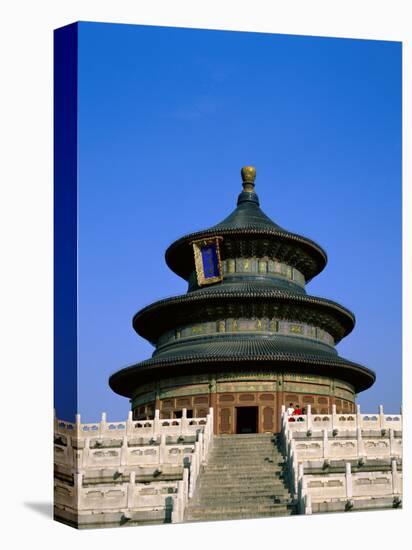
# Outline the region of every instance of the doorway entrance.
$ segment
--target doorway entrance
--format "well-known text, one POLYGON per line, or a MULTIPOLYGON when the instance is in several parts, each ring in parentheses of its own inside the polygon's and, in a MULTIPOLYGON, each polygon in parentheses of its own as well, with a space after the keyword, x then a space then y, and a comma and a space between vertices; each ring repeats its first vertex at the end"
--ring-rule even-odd
POLYGON ((258 433, 258 407, 236 407, 236 434, 254 433, 258 433))

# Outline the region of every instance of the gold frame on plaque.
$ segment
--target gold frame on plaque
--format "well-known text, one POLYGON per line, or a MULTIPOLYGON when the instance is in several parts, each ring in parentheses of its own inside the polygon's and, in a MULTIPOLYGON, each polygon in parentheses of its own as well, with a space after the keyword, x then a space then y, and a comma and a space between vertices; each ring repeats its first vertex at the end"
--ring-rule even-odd
POLYGON ((223 237, 217 236, 212 238, 195 240, 191 242, 193 248, 197 279, 199 286, 215 283, 223 280, 222 266, 220 252, 219 241, 223 240, 223 237), (206 246, 210 244, 215 244, 219 271, 220 275, 219 276, 206 278, 204 275, 203 260, 202 262, 201 250, 202 246, 206 246))

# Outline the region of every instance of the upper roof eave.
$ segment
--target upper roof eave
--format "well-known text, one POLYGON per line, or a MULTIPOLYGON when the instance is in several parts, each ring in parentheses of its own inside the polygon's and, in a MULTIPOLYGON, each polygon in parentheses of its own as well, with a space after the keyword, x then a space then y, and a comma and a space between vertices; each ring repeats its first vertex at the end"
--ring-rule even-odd
POLYGON ((190 274, 192 267, 192 253, 190 246, 193 241, 214 236, 223 236, 241 239, 266 239, 271 238, 302 247, 316 264, 316 269, 311 269, 304 272, 306 281, 308 282, 325 268, 328 259, 326 251, 322 247, 312 240, 306 237, 280 229, 269 227, 263 228, 258 226, 250 225, 242 227, 232 227, 228 228, 220 227, 218 225, 210 228, 185 235, 173 242, 167 249, 165 253, 166 262, 169 268, 182 278, 187 279, 190 274))

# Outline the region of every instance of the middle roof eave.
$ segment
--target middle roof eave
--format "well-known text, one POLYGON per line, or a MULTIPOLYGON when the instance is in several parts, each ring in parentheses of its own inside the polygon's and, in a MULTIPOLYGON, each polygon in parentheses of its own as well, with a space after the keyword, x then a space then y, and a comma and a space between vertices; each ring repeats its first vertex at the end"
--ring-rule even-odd
POLYGON ((149 305, 136 313, 133 319, 133 326, 137 333, 153 343, 165 331, 193 322, 195 318, 209 320, 213 320, 214 309, 218 308, 222 310, 222 314, 228 304, 237 304, 245 309, 257 309, 262 305, 267 308, 274 304, 289 305, 299 309, 305 308, 324 313, 336 320, 342 328, 338 331, 334 330, 330 331, 337 342, 351 332, 355 324, 355 317, 353 313, 336 302, 327 299, 290 292, 283 290, 270 290, 249 284, 243 289, 231 288, 226 285, 215 285, 186 294, 161 300, 149 305), (188 316, 189 309, 191 314, 188 316))

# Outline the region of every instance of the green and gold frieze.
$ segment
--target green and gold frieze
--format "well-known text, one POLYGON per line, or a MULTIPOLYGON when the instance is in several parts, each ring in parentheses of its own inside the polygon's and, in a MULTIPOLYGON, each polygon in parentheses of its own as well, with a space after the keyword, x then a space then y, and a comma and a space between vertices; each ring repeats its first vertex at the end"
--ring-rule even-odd
POLYGON ((308 393, 313 394, 327 395, 327 396, 331 395, 331 390, 329 385, 320 385, 312 384, 296 383, 284 382, 284 392, 308 393))
POLYGON ((175 397, 179 396, 196 395, 207 393, 209 392, 209 386, 205 384, 203 385, 194 385, 183 387, 177 387, 165 390, 160 390, 160 399, 175 397))
POLYGON ((256 318, 229 318, 215 321, 211 321, 181 326, 166 332, 160 336, 157 342, 157 347, 159 350, 164 346, 180 341, 187 340, 201 336, 221 335, 236 336, 240 334, 257 334, 270 337, 277 335, 295 337, 301 337, 320 342, 333 347, 335 342, 333 337, 326 331, 318 327, 304 323, 282 319, 256 318))
POLYGON ((241 275, 243 278, 248 275, 263 275, 269 278, 284 278, 294 282, 303 288, 306 282, 303 273, 287 264, 281 262, 276 259, 265 256, 266 257, 234 258, 228 258, 222 261, 222 265, 223 277, 241 275))
POLYGON ((277 387, 276 382, 270 383, 256 383, 244 382, 242 383, 217 383, 217 393, 236 392, 255 392, 272 391, 276 391, 277 387))

